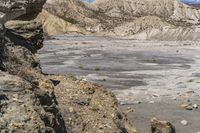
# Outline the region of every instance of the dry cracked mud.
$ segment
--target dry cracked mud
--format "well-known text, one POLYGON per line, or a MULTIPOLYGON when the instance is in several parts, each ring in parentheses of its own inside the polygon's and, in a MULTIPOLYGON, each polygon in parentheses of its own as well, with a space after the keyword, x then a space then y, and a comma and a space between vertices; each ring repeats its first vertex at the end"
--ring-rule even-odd
POLYGON ((199 126, 199 109, 187 110, 180 107, 181 104, 200 104, 199 96, 200 92, 199 90, 200 84, 199 75, 200 59, 200 48, 198 42, 190 41, 144 41, 96 36, 66 35, 61 35, 45 41, 44 48, 39 51, 43 72, 51 74, 67 74, 78 75, 77 78, 84 81, 91 81, 102 85, 114 92, 121 106, 124 111, 133 110, 128 113, 128 117, 132 123, 134 123, 139 132, 150 132, 150 119, 153 117, 157 117, 171 122, 175 125, 177 132, 186 133, 192 132, 191 133, 200 131, 199 126), (190 123, 186 126, 182 126, 180 122, 185 119, 190 123))

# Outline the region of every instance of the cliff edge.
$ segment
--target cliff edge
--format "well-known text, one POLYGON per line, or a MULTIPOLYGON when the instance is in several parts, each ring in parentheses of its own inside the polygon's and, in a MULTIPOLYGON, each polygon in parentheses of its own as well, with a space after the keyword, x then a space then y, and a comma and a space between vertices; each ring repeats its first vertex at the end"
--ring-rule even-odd
MULTIPOLYGON (((35 9, 24 7, 29 10, 18 17, 18 21, 15 21, 6 23, 7 29, 1 34, 0 41, 0 132, 27 133, 27 132, 34 133, 78 133, 89 132, 87 133, 99 132, 122 133, 131 132, 135 132, 135 129, 130 126, 125 116, 118 108, 117 100, 113 94, 104 88, 100 86, 83 81, 78 80, 72 77, 53 75, 47 75, 42 73, 39 60, 36 55, 38 49, 40 49, 43 45, 43 35, 42 24, 30 19, 36 17, 36 12, 39 13, 42 8, 35 9), (31 20, 29 21, 21 21, 23 20, 31 20), (29 17, 26 19, 27 14, 29 17), (34 13, 32 17, 31 13, 34 13)), ((33 0, 30 5, 37 5, 41 8, 44 3, 44 0, 33 0)))

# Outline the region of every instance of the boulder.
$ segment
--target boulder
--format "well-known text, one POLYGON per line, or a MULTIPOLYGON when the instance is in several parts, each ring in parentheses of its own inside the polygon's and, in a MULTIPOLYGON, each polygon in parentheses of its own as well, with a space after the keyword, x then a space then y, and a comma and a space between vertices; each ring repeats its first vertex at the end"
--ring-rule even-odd
POLYGON ((152 118, 151 123, 151 129, 152 133, 176 133, 175 128, 170 122, 165 121, 161 121, 155 118, 152 118))

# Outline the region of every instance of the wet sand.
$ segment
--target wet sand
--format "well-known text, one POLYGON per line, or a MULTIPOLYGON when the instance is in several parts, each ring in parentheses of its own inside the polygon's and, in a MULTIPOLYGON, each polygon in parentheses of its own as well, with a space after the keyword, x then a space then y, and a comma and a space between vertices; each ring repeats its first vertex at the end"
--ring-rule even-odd
POLYGON ((144 133, 150 132, 149 122, 151 117, 157 117, 171 122, 176 126, 177 132, 184 133, 197 133, 200 129, 200 118, 196 116, 200 114, 200 109, 190 110, 190 111, 180 108, 181 103, 185 103, 200 104, 199 98, 200 90, 200 47, 198 42, 176 42, 142 41, 102 37, 62 35, 46 41, 44 48, 40 50, 39 54, 41 61, 43 72, 51 74, 67 74, 78 75, 78 78, 98 83, 105 86, 114 92, 121 105, 121 108, 125 111, 129 108, 134 109, 134 112, 129 112, 128 117, 135 125, 139 132, 144 133), (188 126, 181 126, 180 121, 184 119, 189 122, 188 126))

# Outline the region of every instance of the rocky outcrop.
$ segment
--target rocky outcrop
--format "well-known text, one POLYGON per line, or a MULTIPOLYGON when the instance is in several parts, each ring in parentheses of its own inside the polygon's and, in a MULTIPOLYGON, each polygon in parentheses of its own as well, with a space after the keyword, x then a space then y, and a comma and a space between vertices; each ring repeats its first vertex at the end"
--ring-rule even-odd
POLYGON ((2 0, 4 1, 0 1, 0 22, 1 24, 5 24, 7 21, 16 19, 25 20, 31 20, 35 18, 41 11, 46 0, 13 0, 2 0))
POLYGON ((58 96, 57 100, 64 119, 69 130, 74 133, 92 133, 96 132, 115 133, 135 133, 136 131, 127 121, 127 120, 123 113, 119 110, 117 101, 113 93, 109 91, 101 86, 94 84, 89 83, 85 81, 63 76, 50 76, 51 80, 53 79, 54 83, 59 83, 55 88, 55 95, 58 96))
MULTIPOLYGON (((43 132, 41 133, 50 132, 67 132, 67 129, 65 127, 64 121, 57 107, 57 102, 54 95, 53 90, 53 85, 49 83, 49 85, 45 86, 40 86, 43 82, 47 82, 41 72, 38 60, 34 54, 41 46, 43 39, 43 33, 40 25, 33 21, 28 22, 21 22, 12 26, 7 30, 2 35, 0 39, 0 68, 1 72, 0 76, 1 80, 0 85, 1 90, 0 97, 0 132, 14 132, 18 133, 29 132, 36 132, 34 133, 43 132), (44 79, 41 82, 40 79, 44 79)), ((18 16, 24 19, 23 15, 29 15, 30 18, 35 16, 40 10, 31 9, 31 5, 24 5, 23 9, 27 9, 27 12, 18 16)), ((45 1, 32 1, 27 4, 42 4, 37 7, 41 8, 45 1)), ((7 3, 15 5, 15 9, 18 8, 18 2, 7 3)), ((7 15, 11 12, 4 11, 5 15, 7 15)))
POLYGON ((175 128, 170 122, 164 121, 160 121, 155 118, 154 117, 151 121, 151 129, 152 133, 176 133, 175 128))
POLYGON ((1 79, 0 84, 0 93, 1 91, 0 98, 0 131, 2 132, 24 133, 28 132, 33 133, 37 133, 42 132, 40 133, 53 132, 66 132, 66 129, 64 127, 64 122, 57 108, 55 102, 53 97, 52 99, 52 94, 48 92, 45 90, 40 90, 43 89, 33 85, 33 84, 18 76, 11 75, 5 72, 1 72, 0 79, 1 79))
POLYGON ((0 81, 1 100, 1 108, 0 129, 7 132, 11 131, 16 132, 54 132, 61 133, 70 132, 75 133, 90 132, 94 132, 97 130, 100 132, 124 132, 133 131, 133 128, 128 123, 126 118, 118 108, 115 96, 104 88, 84 81, 80 81, 71 77, 51 75, 44 75, 41 71, 39 61, 34 53, 36 52, 39 47, 38 46, 41 42, 42 35, 40 30, 41 26, 33 21, 31 22, 24 22, 22 27, 13 22, 7 26, 14 28, 11 30, 7 30, 6 39, 1 41, 0 53, 1 83, 0 81), (37 29, 38 26, 38 32, 37 30, 33 32, 31 29, 37 29), (30 38, 35 38, 34 43, 30 38))
POLYGON ((43 132, 67 132, 67 129, 65 127, 64 121, 58 109, 56 99, 54 95, 53 88, 53 84, 45 78, 45 76, 41 74, 41 70, 39 65, 39 61, 34 54, 40 46, 37 45, 42 43, 43 34, 42 33, 41 26, 32 21, 33 22, 24 22, 22 27, 17 25, 6 31, 5 35, 0 40, 0 63, 1 77, 0 88, 1 94, 0 105, 0 128, 2 132, 36 132, 34 133, 43 132))
MULTIPOLYGON (((80 133, 87 132, 91 133, 96 132, 125 132, 134 131, 132 127, 128 123, 125 116, 123 114, 118 108, 117 101, 113 94, 102 87, 89 83, 81 81, 71 77, 51 75, 46 75, 42 73, 39 61, 35 53, 42 47, 43 39, 43 32, 41 24, 33 20, 29 21, 23 21, 11 21, 5 24, 8 29, 0 36, 0 132, 27 133, 25 132, 36 133, 68 133, 80 133)), ((20 19, 24 19, 26 14, 22 15, 20 19)))
POLYGON ((37 18, 36 20, 41 23, 42 23, 44 32, 47 33, 49 34, 47 35, 57 35, 65 33, 85 33, 85 30, 77 26, 77 25, 70 22, 66 21, 61 18, 56 16, 45 10, 44 9, 37 18))
POLYGON ((7 26, 14 28, 6 31, 5 39, 1 39, 0 55, 0 68, 1 72, 0 77, 0 88, 1 93, 0 98, 0 127, 1 131, 10 132, 52 132, 61 133, 70 132, 74 133, 91 132, 91 133, 96 131, 101 132, 124 132, 133 131, 133 128, 128 123, 126 118, 117 106, 117 101, 115 97, 112 93, 101 87, 93 84, 78 80, 74 78, 64 76, 46 75, 42 74, 40 67, 39 61, 34 53, 39 49, 38 44, 41 44, 42 33, 39 29, 42 27, 33 21, 31 22, 24 22, 19 24, 13 23, 7 26), (31 30, 35 28, 39 30, 33 31, 31 30), (35 41, 31 41, 33 37, 35 41), (25 24, 22 26, 18 25, 25 24))

